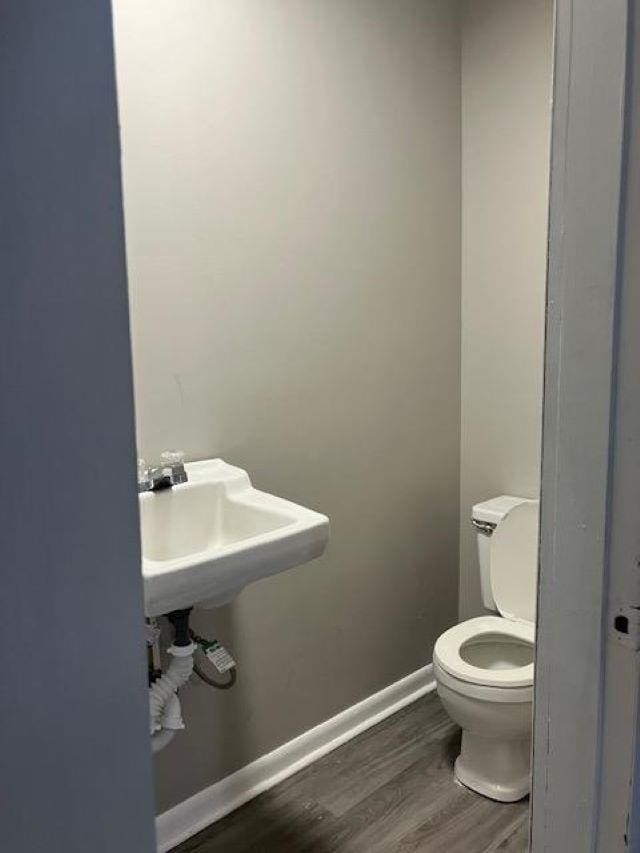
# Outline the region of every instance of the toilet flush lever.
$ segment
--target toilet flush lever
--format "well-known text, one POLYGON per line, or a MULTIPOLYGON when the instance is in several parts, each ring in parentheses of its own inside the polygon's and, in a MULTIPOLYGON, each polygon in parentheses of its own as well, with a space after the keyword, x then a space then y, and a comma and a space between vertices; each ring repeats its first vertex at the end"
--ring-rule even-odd
POLYGON ((496 527, 496 523, 490 522, 482 521, 472 518, 472 525, 478 530, 486 535, 492 535, 496 527))

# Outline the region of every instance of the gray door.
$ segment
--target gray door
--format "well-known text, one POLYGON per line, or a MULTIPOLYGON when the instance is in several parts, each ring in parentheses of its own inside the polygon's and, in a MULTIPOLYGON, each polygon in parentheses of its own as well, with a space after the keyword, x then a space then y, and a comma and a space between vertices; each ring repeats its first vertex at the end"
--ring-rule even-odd
POLYGON ((153 805, 137 517, 131 371, 110 3, 106 0, 4 0, 0 13, 0 317, 0 659, 0 847, 9 853, 150 853, 154 848, 153 805))

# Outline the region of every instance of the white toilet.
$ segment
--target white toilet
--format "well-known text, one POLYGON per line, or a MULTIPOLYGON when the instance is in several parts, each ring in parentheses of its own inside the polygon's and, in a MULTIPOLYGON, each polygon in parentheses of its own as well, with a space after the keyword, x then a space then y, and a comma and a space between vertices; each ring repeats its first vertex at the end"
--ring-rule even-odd
POLYGON ((494 800, 510 802, 524 798, 530 791, 530 760, 534 664, 534 642, 538 546, 539 502, 519 498, 502 496, 473 506, 472 521, 477 530, 482 595, 485 607, 501 614, 470 619, 444 632, 435 643, 433 664, 438 693, 448 714, 463 728, 461 752, 455 763, 455 776, 465 786, 494 800))

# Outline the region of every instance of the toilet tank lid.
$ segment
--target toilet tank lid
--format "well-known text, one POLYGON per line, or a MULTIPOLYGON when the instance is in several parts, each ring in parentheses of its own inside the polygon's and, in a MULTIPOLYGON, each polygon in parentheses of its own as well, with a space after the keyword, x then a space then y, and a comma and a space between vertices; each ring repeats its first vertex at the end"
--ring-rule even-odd
POLYGON ((492 593, 500 614, 507 619, 532 623, 535 622, 538 555, 539 504, 535 501, 525 501, 510 510, 491 536, 490 545, 490 572, 492 593))
POLYGON ((529 501, 531 499, 506 495, 502 495, 476 504, 472 508, 472 519, 476 521, 485 522, 496 524, 500 523, 509 511, 519 504, 529 501))

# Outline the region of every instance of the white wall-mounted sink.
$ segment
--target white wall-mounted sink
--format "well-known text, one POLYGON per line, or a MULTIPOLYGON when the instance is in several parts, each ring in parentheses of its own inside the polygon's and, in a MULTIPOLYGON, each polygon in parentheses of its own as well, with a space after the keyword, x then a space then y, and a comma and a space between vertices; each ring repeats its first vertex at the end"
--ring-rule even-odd
POLYGON ((189 482, 156 492, 143 492, 139 497, 145 608, 146 616, 155 616, 197 604, 203 607, 215 607, 230 601, 248 583, 302 564, 319 556, 325 549, 329 533, 329 521, 326 516, 272 495, 254 489, 246 472, 218 459, 185 464, 189 482))

